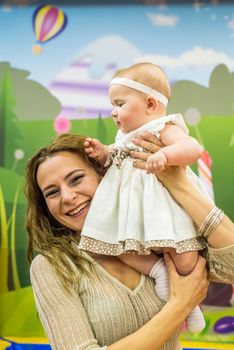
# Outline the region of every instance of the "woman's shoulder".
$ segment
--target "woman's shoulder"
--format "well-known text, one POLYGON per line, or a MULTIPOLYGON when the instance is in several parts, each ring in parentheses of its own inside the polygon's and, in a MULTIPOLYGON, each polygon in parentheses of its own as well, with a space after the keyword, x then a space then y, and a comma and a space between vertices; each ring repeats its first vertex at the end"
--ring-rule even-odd
POLYGON ((52 266, 48 259, 43 255, 41 254, 37 254, 33 259, 30 268, 30 273, 31 275, 36 273, 39 271, 40 273, 48 271, 53 270, 52 266))
POLYGON ((39 255, 35 256, 31 264, 30 269, 30 279, 32 286, 34 290, 40 290, 44 289, 44 291, 48 291, 45 293, 50 293, 50 291, 55 289, 57 288, 61 288, 61 281, 55 267, 53 265, 48 259, 47 257, 41 254, 37 254, 39 255))
POLYGON ((37 266, 41 264, 47 263, 48 261, 48 259, 43 255, 39 253, 40 254, 38 254, 34 257, 32 261, 31 266, 37 266))

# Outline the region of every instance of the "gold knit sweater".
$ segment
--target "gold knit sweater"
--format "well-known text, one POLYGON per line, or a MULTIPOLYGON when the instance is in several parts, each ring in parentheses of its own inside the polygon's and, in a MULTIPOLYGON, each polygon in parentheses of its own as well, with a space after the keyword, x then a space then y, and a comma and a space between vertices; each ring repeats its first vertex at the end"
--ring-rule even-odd
MULTIPOLYGON (((138 285, 134 290, 129 289, 93 260, 93 277, 84 276, 79 283, 76 291, 67 292, 62 286, 57 274, 52 266, 44 256, 38 255, 32 262, 30 273, 36 306, 45 331, 53 350, 106 350, 108 346, 136 331, 158 313, 163 306, 163 302, 155 293, 153 280, 143 274, 138 285)), ((234 283, 234 246, 226 248, 218 249, 208 249, 207 253, 210 269, 210 280, 230 283, 234 283)), ((166 341, 160 350, 180 350, 179 338, 180 330, 179 328, 172 337, 166 341)))

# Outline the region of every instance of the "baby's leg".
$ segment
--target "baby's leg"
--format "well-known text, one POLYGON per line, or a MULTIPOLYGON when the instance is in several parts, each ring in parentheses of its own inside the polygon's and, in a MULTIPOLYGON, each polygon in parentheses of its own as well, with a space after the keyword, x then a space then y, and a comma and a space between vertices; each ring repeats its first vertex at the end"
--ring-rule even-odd
POLYGON ((168 278, 168 274, 163 258, 161 258, 153 252, 149 255, 141 255, 123 254, 118 257, 126 264, 130 266, 138 271, 151 277, 155 279, 155 288, 156 292, 161 299, 166 300, 168 299, 169 293, 168 278))
MULTIPOLYGON (((173 249, 167 248, 167 252, 169 252, 173 260, 179 274, 184 276, 189 274, 194 268, 195 267, 198 260, 198 252, 196 251, 192 251, 179 254, 173 249)), ((205 321, 202 313, 199 306, 198 306, 193 309, 193 310, 189 315, 186 320, 186 324, 187 328, 190 332, 196 333, 200 332, 204 329, 205 325, 205 321)))
POLYGON ((192 271, 196 265, 198 260, 198 252, 196 251, 191 251, 182 253, 178 253, 172 248, 166 248, 165 251, 169 252, 172 258, 177 270, 180 275, 185 276, 192 272, 192 271))
POLYGON ((152 253, 148 255, 128 254, 123 254, 117 257, 121 260, 122 261, 127 265, 146 275, 149 275, 154 265, 160 260, 159 256, 152 252, 152 253))

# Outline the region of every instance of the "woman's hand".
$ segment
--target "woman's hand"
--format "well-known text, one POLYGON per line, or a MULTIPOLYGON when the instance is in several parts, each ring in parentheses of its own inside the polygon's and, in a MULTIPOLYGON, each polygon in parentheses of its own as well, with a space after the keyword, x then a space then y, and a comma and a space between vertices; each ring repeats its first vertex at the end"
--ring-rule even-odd
POLYGON ((181 305, 184 305, 188 313, 193 310, 193 308, 201 303, 205 299, 208 289, 208 285, 206 265, 206 261, 203 257, 199 256, 196 266, 190 274, 186 276, 180 276, 177 272, 173 262, 169 254, 167 252, 164 257, 165 263, 166 263, 169 275, 169 284, 170 294, 169 301, 175 301, 181 305))
POLYGON ((138 146, 143 148, 149 153, 143 152, 139 152, 133 151, 131 152, 131 156, 137 160, 134 163, 134 167, 137 168, 146 170, 145 169, 145 164, 150 155, 155 153, 163 147, 163 144, 153 135, 147 132, 141 134, 141 136, 132 139, 133 143, 138 146))
POLYGON ((164 171, 160 172, 159 171, 155 172, 159 181, 170 191, 173 191, 174 187, 176 189, 182 188, 187 184, 189 183, 188 176, 187 178, 186 171, 186 167, 184 166, 167 166, 164 171))
MULTIPOLYGON (((146 163, 147 159, 151 156, 151 154, 155 153, 161 149, 163 145, 155 136, 147 132, 141 134, 141 137, 135 138, 133 140, 134 144, 143 148, 147 150, 149 153, 143 152, 131 152, 131 156, 136 159, 133 165, 136 168, 148 171, 147 170, 146 163)), ((155 168, 150 168, 150 172, 155 174, 159 180, 164 186, 168 188, 169 192, 175 185, 178 188, 179 185, 184 186, 188 180, 186 174, 186 167, 180 166, 168 166, 164 171, 160 171, 155 168)))

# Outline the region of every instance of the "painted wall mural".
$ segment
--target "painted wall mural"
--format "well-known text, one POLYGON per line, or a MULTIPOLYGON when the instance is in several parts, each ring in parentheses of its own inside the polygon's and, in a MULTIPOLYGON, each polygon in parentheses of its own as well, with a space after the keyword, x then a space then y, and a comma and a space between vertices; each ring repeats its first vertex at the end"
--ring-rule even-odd
MULTIPOLYGON (((59 6, 64 16, 59 28, 61 35, 50 41, 41 55, 34 55, 31 50, 35 37, 31 22, 38 10, 37 6, 16 7, 0 6, 0 228, 0 336, 45 336, 35 309, 29 278, 29 268, 25 256, 27 237, 24 225, 25 201, 23 190, 25 164, 37 148, 48 142, 57 134, 69 131, 97 137, 105 143, 112 143, 116 132, 110 116, 111 108, 107 94, 109 81, 116 69, 141 61, 150 61, 161 65, 167 73, 172 85, 172 95, 168 108, 169 113, 179 112, 183 114, 192 135, 203 145, 204 153, 200 163, 193 165, 194 171, 199 173, 217 204, 234 220, 234 188, 233 184, 234 156, 234 5, 219 5, 205 4, 198 8, 191 5, 85 6, 59 6)), ((234 343, 234 301, 233 286, 213 283, 202 306, 206 319, 206 328, 199 334, 193 335, 184 330, 181 337, 185 340, 208 341, 223 343, 234 343)))

